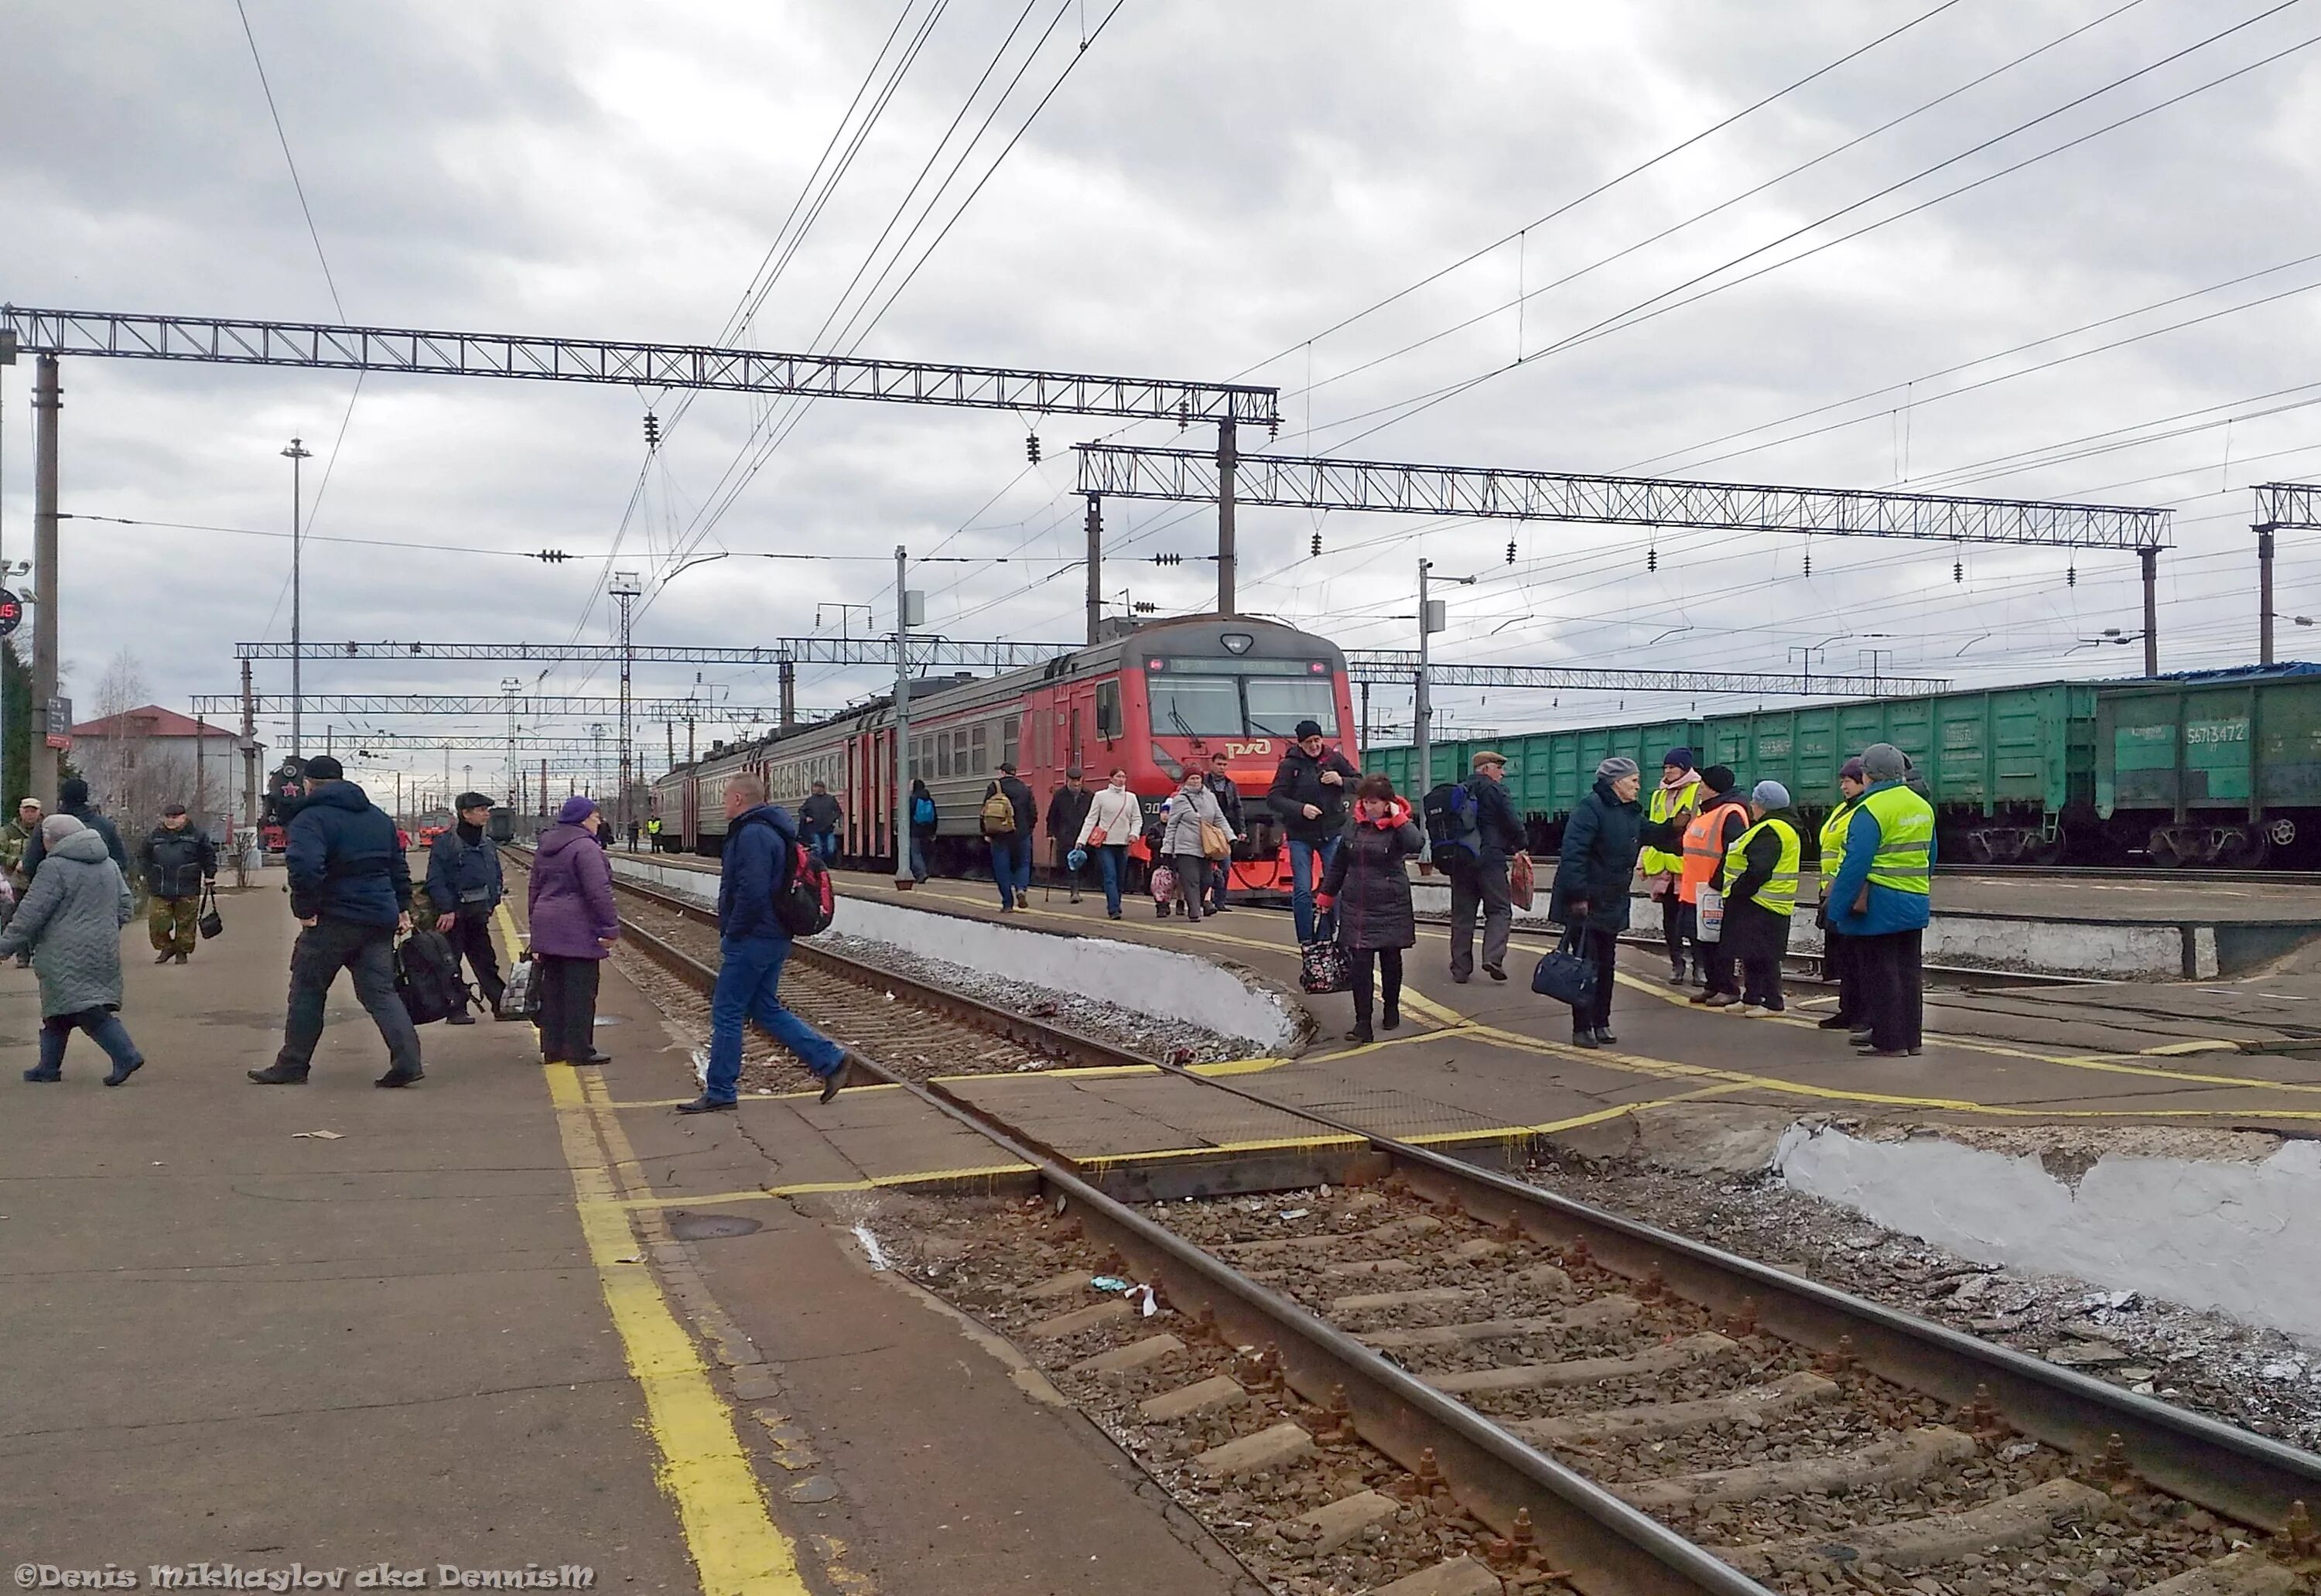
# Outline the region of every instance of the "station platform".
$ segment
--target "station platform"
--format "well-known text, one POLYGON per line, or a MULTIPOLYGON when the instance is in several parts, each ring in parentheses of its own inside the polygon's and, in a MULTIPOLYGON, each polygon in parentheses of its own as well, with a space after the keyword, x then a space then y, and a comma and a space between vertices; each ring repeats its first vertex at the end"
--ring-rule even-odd
MULTIPOLYGON (((1451 981, 1444 928, 1424 925, 1406 964, 1406 1030, 1361 1047, 1336 1040, 1351 1022, 1350 999, 1297 994, 1295 935, 1286 913, 1252 907, 1195 924, 1153 917, 1148 898, 1113 922, 1094 893, 1076 905, 1035 887, 1030 908, 1003 917, 988 883, 940 880, 901 893, 882 875, 841 872, 842 893, 991 923, 1138 941, 1226 961, 1256 971, 1312 1012, 1321 1041, 1245 1082, 1282 1103, 1324 1109, 1374 1132, 1441 1145, 1560 1134, 1619 1117, 1703 1099, 1782 1113, 1834 1112, 1898 1123, 2143 1123, 2289 1130, 2321 1120, 2321 1061, 2300 1056, 2306 1007, 2321 1003, 2321 955, 2291 954, 2258 975, 2224 983, 2087 983, 1993 991, 1943 986, 1928 990, 1926 1051, 1916 1060, 1861 1060, 1840 1035, 1814 1028, 1834 994, 1811 985, 1796 988, 1789 1015, 1750 1017, 1694 1008, 1652 952, 1625 948, 1614 1019, 1619 1044, 1593 1052, 1570 1046, 1567 1011, 1527 990, 1529 966, 1553 945, 1549 936, 1518 931, 1506 983, 1451 981)), ((1104 1156, 1111 1145, 1058 1147, 1104 1156)))
POLYGON ((150 1061, 123 1089, 107 1090, 95 1045, 75 1039, 59 1085, 20 1081, 40 1017, 33 973, 0 966, 0 1032, 14 1044, 0 1091, 0 1327, 11 1361, 0 1412, 0 1538, 22 1563, 87 1572, 203 1564, 247 1571, 422 1569, 590 1573, 588 1589, 936 1595, 967 1589, 1258 1595, 1241 1567, 1011 1351, 862 1253, 847 1224, 916 1199, 878 1190, 880 1176, 991 1164, 990 1145, 889 1092, 853 1090, 833 1104, 753 1102, 744 1116, 681 1120, 664 1105, 692 1088, 692 1045, 613 964, 602 982, 602 1071, 544 1070, 530 1025, 423 1027, 426 1080, 405 1091, 374 1090, 385 1049, 342 980, 307 1086, 259 1088, 242 1078, 278 1045, 293 926, 277 883, 223 897, 227 932, 183 967, 153 967, 141 921, 123 930, 124 1018, 150 1061))

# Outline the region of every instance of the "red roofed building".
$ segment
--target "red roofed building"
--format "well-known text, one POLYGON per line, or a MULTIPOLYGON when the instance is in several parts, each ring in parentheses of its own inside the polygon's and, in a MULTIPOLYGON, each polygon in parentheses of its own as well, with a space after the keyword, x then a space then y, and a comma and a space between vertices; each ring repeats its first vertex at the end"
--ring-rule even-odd
POLYGON ((246 743, 233 727, 151 704, 72 726, 70 761, 90 784, 92 798, 132 840, 159 823, 162 806, 173 801, 185 803, 196 824, 222 840, 244 821, 249 771, 264 770, 264 745, 246 743), (256 760, 245 761, 245 750, 255 751, 256 760))

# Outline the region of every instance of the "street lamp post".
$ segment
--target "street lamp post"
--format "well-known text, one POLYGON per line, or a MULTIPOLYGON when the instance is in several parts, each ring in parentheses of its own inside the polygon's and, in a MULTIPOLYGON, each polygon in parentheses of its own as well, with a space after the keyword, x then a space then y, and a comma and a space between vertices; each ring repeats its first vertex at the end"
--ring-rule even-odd
POLYGON ((302 648, 303 634, 301 552, 302 462, 312 455, 295 436, 290 445, 280 453, 292 461, 294 471, 292 603, 292 695, 290 751, 295 755, 303 752, 301 735, 302 648))

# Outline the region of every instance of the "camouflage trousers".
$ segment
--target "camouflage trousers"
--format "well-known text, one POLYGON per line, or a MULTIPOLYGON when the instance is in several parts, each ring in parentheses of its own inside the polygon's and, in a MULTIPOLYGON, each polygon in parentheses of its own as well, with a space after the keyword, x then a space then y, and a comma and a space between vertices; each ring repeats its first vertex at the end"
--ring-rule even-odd
POLYGON ((190 953, 196 946, 199 898, 197 895, 171 898, 157 897, 150 899, 148 918, 150 938, 157 953, 190 953))

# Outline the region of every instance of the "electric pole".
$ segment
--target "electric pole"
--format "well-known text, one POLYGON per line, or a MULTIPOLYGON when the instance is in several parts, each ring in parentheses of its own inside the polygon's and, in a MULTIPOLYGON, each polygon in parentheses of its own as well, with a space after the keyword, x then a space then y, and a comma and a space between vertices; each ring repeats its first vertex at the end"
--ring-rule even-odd
POLYGON ((303 647, 302 579, 302 469, 304 460, 311 457, 299 438, 294 436, 291 445, 280 452, 292 461, 294 472, 292 602, 292 695, 290 753, 303 753, 301 711, 303 647))
POLYGON ((908 773, 910 766, 909 699, 910 694, 908 637, 912 626, 924 621, 924 595, 907 590, 906 549, 899 544, 895 551, 897 577, 896 688, 894 698, 894 752, 892 764, 894 780, 893 834, 896 848, 894 878, 897 890, 908 890, 915 883, 909 862, 911 796, 908 773))
POLYGON ((58 359, 45 353, 37 360, 33 402, 35 425, 34 597, 35 602, 31 715, 24 732, 30 748, 30 786, 49 813, 58 812, 59 751, 48 741, 50 716, 58 688, 59 551, 59 433, 61 401, 58 359))
POLYGON ((523 687, 520 679, 512 676, 504 678, 501 686, 507 706, 507 748, 508 793, 504 800, 512 814, 522 811, 521 790, 523 783, 519 762, 518 743, 519 728, 517 695, 523 687))
POLYGON ((1235 613, 1236 594, 1235 505, 1235 472, 1237 461, 1237 424, 1230 414, 1219 421, 1217 444, 1218 488, 1217 612, 1221 617, 1229 617, 1235 613))
POLYGON ((629 815, 633 755, 632 688, 633 661, 633 599, 642 593, 642 581, 633 570, 614 572, 606 589, 618 600, 621 659, 617 741, 618 786, 612 821, 617 835, 624 835, 629 815))

